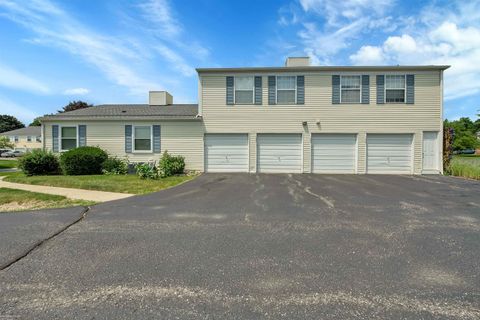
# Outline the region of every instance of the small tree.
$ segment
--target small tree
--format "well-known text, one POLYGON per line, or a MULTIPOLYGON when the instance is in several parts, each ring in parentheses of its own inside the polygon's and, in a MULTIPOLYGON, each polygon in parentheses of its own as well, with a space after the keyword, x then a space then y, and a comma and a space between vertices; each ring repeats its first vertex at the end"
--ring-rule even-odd
POLYGON ((14 148, 14 144, 11 142, 9 140, 6 136, 0 136, 0 149, 12 149, 14 148))
POLYGON ((14 116, 6 115, 0 115, 0 133, 1 133, 25 127, 25 125, 16 118, 14 116))
POLYGON ((59 113, 67 112, 86 108, 93 107, 93 105, 82 101, 71 101, 70 103, 65 106, 64 106, 62 110, 58 110, 59 113))
POLYGON ((28 125, 31 126, 41 126, 40 118, 42 117, 37 117, 28 125))

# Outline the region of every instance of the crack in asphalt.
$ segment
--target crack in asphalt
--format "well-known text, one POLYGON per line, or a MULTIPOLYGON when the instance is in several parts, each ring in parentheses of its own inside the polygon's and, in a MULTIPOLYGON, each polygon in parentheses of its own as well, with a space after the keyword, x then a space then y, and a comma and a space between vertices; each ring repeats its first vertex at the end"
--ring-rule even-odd
POLYGON ((72 226, 83 220, 86 216, 90 209, 90 207, 85 207, 83 212, 82 212, 80 217, 72 222, 73 223, 68 224, 60 229, 50 236, 46 238, 35 243, 20 254, 16 257, 9 261, 1 265, 0 266, 0 272, 8 268, 13 265, 27 256, 36 249, 43 245, 43 244, 59 235, 70 228, 72 226))

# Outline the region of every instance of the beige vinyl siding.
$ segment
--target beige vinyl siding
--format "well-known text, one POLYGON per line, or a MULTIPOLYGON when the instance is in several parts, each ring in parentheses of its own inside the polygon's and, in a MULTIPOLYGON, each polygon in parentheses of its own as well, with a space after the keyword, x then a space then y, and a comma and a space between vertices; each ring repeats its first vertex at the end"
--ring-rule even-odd
POLYGON ((83 124, 87 126, 87 145, 92 146, 98 146, 113 155, 120 157, 128 157, 130 162, 158 161, 161 155, 152 153, 125 153, 125 125, 129 124, 134 125, 148 125, 159 124, 161 127, 161 150, 162 154, 166 149, 171 154, 185 156, 186 168, 190 170, 203 171, 203 128, 201 123, 196 121, 175 121, 161 122, 133 121, 85 121, 79 122, 69 121, 45 122, 45 146, 48 151, 52 149, 52 124, 65 125, 78 125, 83 124))
MULTIPOLYGON (((263 105, 226 105, 226 86, 225 77, 233 73, 200 74, 202 91, 201 95, 203 120, 206 133, 302 133, 304 137, 304 172, 310 172, 310 141, 312 133, 358 133, 358 173, 365 173, 366 149, 366 133, 414 133, 414 173, 420 173, 422 162, 422 131, 441 131, 441 92, 439 71, 395 72, 395 74, 415 74, 415 104, 376 104, 376 74, 394 74, 386 69, 385 72, 358 72, 357 74, 370 74, 370 104, 332 104, 332 89, 331 80, 333 74, 355 74, 353 73, 332 72, 292 73, 305 76, 305 105, 268 105, 268 74, 255 74, 263 76, 263 105), (302 126, 302 121, 307 121, 307 127, 302 126)), ((251 149, 254 143, 250 137, 251 149)))
MULTIPOLYGON (((37 149, 41 149, 42 147, 42 142, 36 142, 36 136, 34 135, 31 136, 31 141, 29 142, 27 136, 20 135, 16 135, 18 136, 18 142, 13 141, 9 140, 14 144, 14 148, 30 150, 37 149)), ((5 136, 10 139, 10 135, 0 135, 1 136, 5 136)))

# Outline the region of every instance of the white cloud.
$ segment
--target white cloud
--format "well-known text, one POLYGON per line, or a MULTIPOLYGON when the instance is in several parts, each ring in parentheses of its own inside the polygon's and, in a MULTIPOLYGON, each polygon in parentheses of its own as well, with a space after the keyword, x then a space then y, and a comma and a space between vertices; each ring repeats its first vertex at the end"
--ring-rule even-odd
POLYGON ((173 64, 174 68, 179 71, 185 76, 194 76, 196 73, 195 69, 186 63, 184 59, 178 54, 177 53, 166 46, 158 44, 156 47, 157 52, 161 54, 166 60, 173 64))
POLYGON ((50 92, 50 89, 44 84, 40 81, 32 78, 31 77, 9 67, 4 65, 0 65, 0 86, 35 93, 46 94, 50 92))
POLYGON ((34 43, 57 47, 67 51, 72 54, 80 57, 85 61, 104 73, 106 77, 117 84, 128 88, 130 93, 143 95, 150 89, 163 87, 156 81, 146 79, 138 73, 132 66, 142 56, 141 51, 136 51, 120 40, 97 33, 91 30, 68 13, 48 0, 38 0, 31 2, 0 1, 0 6, 5 9, 3 15, 32 31, 36 36, 34 43))
POLYGON ((66 95, 85 95, 89 93, 91 91, 85 88, 71 88, 69 89, 64 90, 63 94, 66 95))
POLYGON ((179 22, 173 17, 172 10, 170 4, 167 0, 149 0, 138 5, 142 10, 145 17, 151 21, 155 23, 154 26, 155 30, 160 36, 164 36, 172 38, 177 36, 183 31, 181 26, 179 22))
POLYGON ((356 65, 378 65, 384 63, 384 54, 382 49, 378 47, 372 46, 362 46, 358 52, 350 56, 351 61, 356 65))
MULTIPOLYGON (((372 46, 366 45, 360 48, 358 52, 349 56, 353 64, 363 64, 367 59, 361 60, 365 57, 371 56, 384 57, 379 63, 384 64, 424 64, 451 65, 450 69, 445 72, 445 99, 450 100, 480 93, 480 21, 473 22, 467 18, 463 19, 463 14, 470 14, 460 2, 455 9, 443 15, 434 8, 430 7, 430 13, 436 19, 426 16, 412 28, 408 28, 408 32, 398 36, 390 36, 380 46, 372 46), (465 25, 462 21, 470 21, 470 25, 465 25)), ((480 9, 480 2, 478 2, 476 11, 480 9)), ((468 4, 470 10, 475 10, 468 4)))

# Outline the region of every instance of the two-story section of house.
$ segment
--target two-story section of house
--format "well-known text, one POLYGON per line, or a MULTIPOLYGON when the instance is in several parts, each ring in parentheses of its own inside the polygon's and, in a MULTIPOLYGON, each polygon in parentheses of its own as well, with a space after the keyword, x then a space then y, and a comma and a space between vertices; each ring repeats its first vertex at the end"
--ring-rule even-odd
POLYGON ((98 106, 44 117, 42 123, 43 147, 59 153, 84 145, 98 146, 119 157, 127 157, 132 162, 156 161, 165 150, 185 157, 187 169, 210 172, 237 172, 264 173, 417 174, 442 172, 442 112, 443 72, 449 66, 310 66, 308 58, 288 58, 285 67, 221 68, 197 68, 199 79, 198 104, 174 104, 172 96, 166 92, 150 92, 149 104, 123 104, 98 106))
POLYGON ((206 172, 233 172, 302 173, 414 174, 442 172, 442 112, 443 72, 449 66, 340 66, 310 66, 308 58, 288 58, 284 67, 222 68, 205 68, 197 69, 199 76, 199 113, 202 117, 204 129, 204 167, 206 172))

